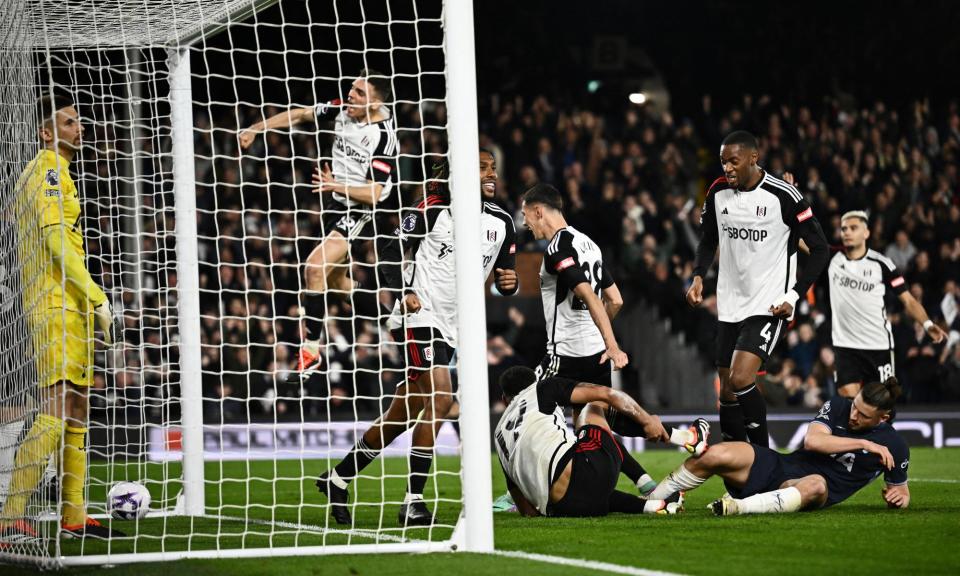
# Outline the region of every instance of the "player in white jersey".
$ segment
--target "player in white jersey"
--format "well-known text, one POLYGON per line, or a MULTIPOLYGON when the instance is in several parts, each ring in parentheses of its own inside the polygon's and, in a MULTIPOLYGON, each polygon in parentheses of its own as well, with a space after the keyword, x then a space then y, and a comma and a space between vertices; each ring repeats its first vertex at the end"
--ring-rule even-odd
POLYGON ((717 179, 709 189, 702 209, 701 232, 692 284, 687 293, 687 301, 692 307, 702 303, 703 278, 712 264, 719 246, 719 274, 717 284, 718 327, 716 364, 721 383, 719 416, 722 436, 729 440, 747 440, 761 446, 769 445, 765 401, 755 383, 757 372, 776 346, 785 325, 792 318, 796 302, 809 288, 824 268, 829 258, 829 249, 821 228, 810 206, 797 189, 765 171, 757 164, 759 154, 757 140, 748 132, 736 131, 727 136, 720 149, 721 162, 725 177, 717 179), (801 238, 811 252, 802 274, 797 273, 797 249, 801 238))
POLYGON ((297 368, 300 377, 308 377, 321 366, 319 350, 328 294, 338 294, 350 301, 356 316, 375 319, 380 315, 377 286, 361 287, 348 274, 350 267, 350 247, 354 242, 375 239, 381 244, 381 235, 390 234, 377 216, 382 216, 383 204, 395 197, 394 190, 398 181, 396 157, 398 149, 395 124, 388 106, 392 96, 391 84, 387 77, 373 70, 362 70, 350 88, 346 103, 336 100, 311 107, 294 108, 257 123, 242 131, 239 136, 241 148, 248 149, 259 132, 288 127, 306 122, 329 120, 334 121, 334 141, 331 153, 333 162, 315 170, 313 181, 319 194, 332 193, 332 200, 322 199, 325 238, 308 256, 305 269, 306 289, 304 299, 306 336, 300 351, 297 368))
POLYGON ((658 417, 649 415, 627 394, 606 387, 559 377, 538 378, 534 371, 525 367, 512 367, 504 372, 499 381, 506 407, 494 431, 496 449, 510 491, 520 513, 526 516, 603 516, 610 512, 639 513, 675 513, 681 508, 680 493, 668 495, 657 501, 650 501, 615 490, 625 452, 612 433, 607 417, 608 410, 615 410, 618 416, 629 421, 631 436, 642 436, 652 441, 671 442, 699 455, 705 450, 710 428, 703 419, 688 430, 675 429, 669 435, 658 417), (563 407, 582 406, 575 436, 567 426, 563 407))
POLYGON ((832 316, 832 339, 836 357, 836 381, 839 395, 855 398, 864 383, 874 381, 885 381, 895 375, 893 354, 894 342, 884 299, 888 290, 897 295, 908 315, 922 325, 932 340, 939 344, 946 336, 944 331, 931 320, 922 306, 909 292, 904 278, 890 259, 866 246, 870 235, 866 211, 850 211, 841 217, 841 238, 844 249, 832 258, 828 267, 830 300, 832 316))
MULTIPOLYGON (((611 369, 619 370, 628 364, 628 357, 619 347, 610 323, 623 305, 622 298, 612 276, 605 267, 600 249, 588 236, 567 225, 562 212, 562 198, 555 188, 547 184, 537 184, 523 195, 524 224, 530 229, 536 239, 546 239, 550 241, 544 256, 540 273, 541 295, 547 332, 547 352, 536 372, 540 378, 556 376, 608 386, 611 382, 611 369)), ((637 461, 627 452, 622 470, 644 494, 657 485, 637 461)))
MULTIPOLYGON (((436 166, 425 198, 404 213, 396 240, 384 246, 381 257, 385 263, 383 269, 388 289, 404 292, 388 323, 397 342, 405 342, 408 369, 405 381, 400 384, 388 409, 357 443, 351 452, 332 470, 321 475, 316 486, 330 498, 332 516, 338 524, 351 524, 348 507, 348 483, 400 434, 413 424, 407 494, 398 514, 401 526, 430 525, 435 520, 423 499, 424 488, 432 462, 435 438, 444 420, 457 417, 451 411, 455 404, 448 367, 457 345, 456 300, 453 223, 447 186, 448 172, 446 163, 436 166), (404 251, 413 255, 401 274, 396 265, 401 259, 404 251)), ((515 265, 515 232, 512 219, 501 209, 487 200, 495 194, 496 167, 491 153, 480 150, 481 192, 485 200, 481 220, 483 265, 485 275, 495 268, 496 287, 504 295, 514 294, 518 287, 515 265)))

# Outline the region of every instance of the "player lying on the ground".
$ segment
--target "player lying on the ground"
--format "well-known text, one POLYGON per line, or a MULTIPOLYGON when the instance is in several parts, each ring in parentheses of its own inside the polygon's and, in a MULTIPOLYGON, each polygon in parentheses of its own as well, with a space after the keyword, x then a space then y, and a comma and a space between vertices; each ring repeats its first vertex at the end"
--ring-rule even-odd
MULTIPOLYGON (((317 482, 318 489, 329 497, 331 515, 338 524, 351 524, 347 485, 388 445, 409 427, 413 426, 409 461, 410 471, 407 494, 400 508, 398 520, 401 526, 429 525, 435 520, 422 497, 433 459, 435 441, 441 425, 449 416, 454 400, 449 365, 457 344, 455 264, 452 254, 454 232, 449 189, 446 185, 449 170, 445 162, 437 166, 426 197, 414 207, 407 209, 394 241, 384 245, 381 255, 387 288, 404 292, 389 321, 395 340, 405 343, 408 369, 405 381, 399 384, 388 409, 364 434, 350 453, 331 470, 321 475, 317 482), (401 278, 398 264, 405 250, 412 256, 401 278)), ((484 276, 495 270, 496 285, 501 294, 513 294, 518 286, 515 268, 515 232, 512 219, 492 202, 485 201, 480 215, 484 276)), ((481 193, 485 199, 492 197, 496 178, 492 154, 482 149, 479 155, 481 170, 481 193)))
POLYGON ((890 508, 906 508, 911 500, 906 478, 910 452, 906 443, 890 423, 891 413, 901 389, 894 377, 886 381, 867 384, 854 399, 836 396, 823 406, 807 430, 803 448, 790 454, 781 454, 771 449, 743 442, 726 442, 713 446, 700 457, 691 457, 660 483, 650 498, 662 498, 679 491, 693 490, 714 474, 723 478, 728 494, 709 505, 716 515, 793 512, 827 507, 842 502, 882 474, 886 484, 881 494, 890 508))
POLYGON ((675 513, 683 506, 679 489, 654 501, 616 490, 625 448, 612 434, 607 418, 609 409, 615 409, 618 419, 629 420, 629 435, 680 445, 695 454, 703 454, 710 428, 702 418, 688 430, 674 429, 669 435, 658 417, 648 414, 629 396, 611 388, 558 377, 549 377, 538 381, 533 370, 518 365, 505 371, 499 380, 506 408, 495 430, 495 444, 508 486, 520 513, 526 516, 602 516, 611 512, 638 513, 675 513), (563 407, 580 406, 576 437, 567 427, 563 407))

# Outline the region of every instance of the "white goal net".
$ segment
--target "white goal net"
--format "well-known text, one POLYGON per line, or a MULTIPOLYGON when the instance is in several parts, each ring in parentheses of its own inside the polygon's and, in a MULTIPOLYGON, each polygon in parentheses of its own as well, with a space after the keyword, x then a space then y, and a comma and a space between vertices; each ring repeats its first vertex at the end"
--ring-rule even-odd
MULTIPOLYGON (((188 558, 492 548, 489 430, 478 218, 480 210, 471 2, 434 0, 2 0, 0 44, 0 246, 0 502, 0 561, 51 567, 188 558), (411 350, 428 343, 389 322, 395 285, 386 285, 384 247, 393 237, 407 206, 415 206, 430 184, 450 188, 455 226, 458 306, 459 348, 450 370, 461 408, 459 420, 429 409, 442 393, 407 385, 411 350), (82 502, 89 515, 117 534, 108 539, 64 538, 65 511, 79 496, 63 488, 71 422, 38 441, 50 400, 45 383, 70 379, 71 296, 57 302, 30 297, 38 278, 61 278, 63 294, 70 292, 66 263, 46 253, 42 243, 50 222, 79 234, 86 269, 123 322, 122 341, 108 347, 92 315, 87 317, 91 363, 82 502), (37 99, 51 95, 75 106, 83 132, 73 161, 52 155, 61 180, 40 185, 39 199, 60 218, 34 218, 22 174, 44 153, 37 99), (122 480, 143 484, 152 499, 148 515, 128 521, 111 517, 106 492, 122 480), (398 397, 408 417, 386 423, 406 431, 381 451, 359 442, 364 433, 398 397), (382 195, 371 210, 316 187, 314 171, 382 195), (369 91, 388 93, 375 118, 369 102, 352 126, 344 115, 359 77, 369 91), (318 247, 336 229, 349 237, 346 259, 317 260, 318 247), (434 520, 421 526, 401 517, 419 491, 434 520), (371 147, 374 166, 363 177, 349 172, 357 144, 371 147), (314 370, 298 372, 298 355, 305 340, 321 360, 314 370), (64 180, 68 172, 76 186, 81 214, 72 222, 64 180), (336 520, 329 491, 348 483, 349 499, 336 520), (298 110, 310 112, 273 129, 256 128, 264 120, 298 110), (423 471, 424 433, 433 447, 427 473, 423 471), (345 459, 354 476, 328 475, 345 459), (241 145, 240 134, 252 125, 251 139, 241 145), (433 171, 444 160, 450 171, 433 171)), ((71 406, 70 385, 60 404, 71 406)))

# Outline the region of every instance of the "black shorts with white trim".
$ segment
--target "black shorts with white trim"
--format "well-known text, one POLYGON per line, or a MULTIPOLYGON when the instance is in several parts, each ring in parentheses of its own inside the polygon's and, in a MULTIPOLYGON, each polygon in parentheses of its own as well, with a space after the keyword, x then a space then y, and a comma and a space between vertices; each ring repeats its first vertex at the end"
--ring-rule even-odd
POLYGON ((786 322, 784 319, 772 316, 760 315, 749 317, 739 322, 718 322, 716 364, 717 368, 730 368, 735 349, 753 353, 761 358, 764 363, 768 360, 771 352, 776 346, 783 334, 786 322))

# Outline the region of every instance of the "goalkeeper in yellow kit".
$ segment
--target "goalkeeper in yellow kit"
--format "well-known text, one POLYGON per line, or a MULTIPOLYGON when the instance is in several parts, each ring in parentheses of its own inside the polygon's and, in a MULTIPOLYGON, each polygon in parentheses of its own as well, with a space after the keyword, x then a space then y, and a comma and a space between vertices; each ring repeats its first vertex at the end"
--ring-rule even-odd
POLYGON ((94 327, 101 329, 105 343, 110 346, 121 335, 122 325, 112 311, 107 296, 86 270, 78 191, 69 172, 69 165, 80 148, 83 128, 73 102, 59 96, 45 96, 38 101, 39 137, 43 148, 27 166, 18 180, 14 215, 18 228, 18 246, 22 272, 23 306, 32 337, 38 376, 40 412, 17 452, 8 497, 0 514, 0 541, 13 542, 18 537, 37 537, 34 528, 25 518, 27 502, 36 489, 51 453, 62 454, 62 512, 61 532, 64 536, 106 538, 123 535, 87 516, 84 495, 86 468, 85 438, 87 433, 88 391, 93 379, 94 327))

